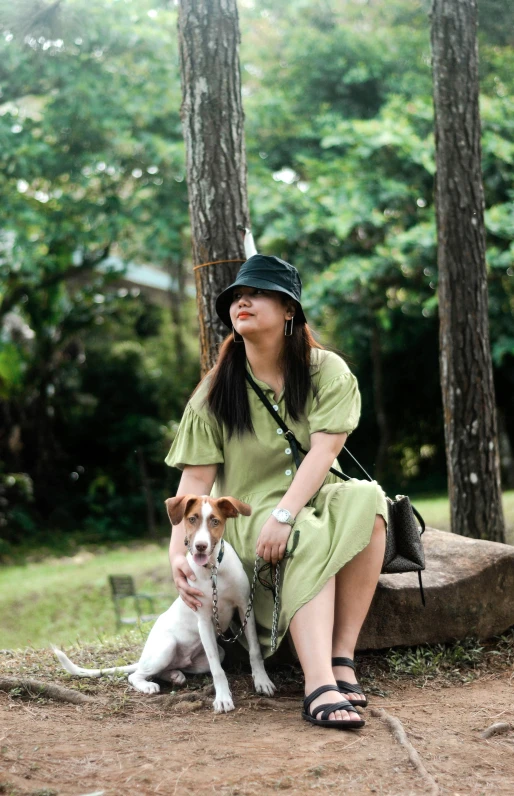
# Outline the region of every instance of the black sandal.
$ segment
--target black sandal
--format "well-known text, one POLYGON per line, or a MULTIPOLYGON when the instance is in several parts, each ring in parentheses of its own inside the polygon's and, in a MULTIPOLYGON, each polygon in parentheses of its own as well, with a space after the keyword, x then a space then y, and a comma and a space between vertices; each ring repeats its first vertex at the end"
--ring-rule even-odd
MULTIPOLYGON (((337 686, 342 693, 358 693, 364 695, 364 692, 359 683, 350 683, 346 681, 336 680, 337 686)), ((332 666, 346 666, 355 671, 355 664, 352 659, 345 657, 336 657, 332 659, 332 666)), ((365 696, 363 700, 349 700, 353 706, 365 707, 369 704, 365 696)))
POLYGON ((310 706, 313 701, 323 693, 336 690, 335 685, 325 685, 319 687, 304 699, 304 710, 301 716, 306 720, 318 726, 327 727, 331 727, 339 729, 357 729, 362 727, 366 724, 364 720, 329 720, 330 714, 338 710, 343 710, 356 712, 352 703, 347 700, 332 704, 323 704, 319 705, 314 708, 314 715, 310 711, 310 706), (316 718, 317 714, 322 711, 321 719, 316 718))

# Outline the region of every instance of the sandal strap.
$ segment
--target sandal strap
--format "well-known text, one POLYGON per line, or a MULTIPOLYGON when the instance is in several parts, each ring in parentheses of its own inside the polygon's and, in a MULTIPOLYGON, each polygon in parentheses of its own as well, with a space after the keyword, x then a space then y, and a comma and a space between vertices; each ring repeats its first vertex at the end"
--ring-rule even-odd
POLYGON ((336 685, 323 685, 314 690, 312 693, 305 697, 304 702, 304 706, 305 712, 310 712, 309 708, 312 702, 319 696, 324 693, 332 691, 336 692, 338 690, 336 685))
POLYGON ((346 657, 333 657, 332 660, 332 666, 346 666, 350 668, 355 671, 355 665, 354 660, 346 657))
POLYGON ((355 693, 364 694, 364 690, 362 688, 359 683, 350 683, 346 681, 338 680, 336 682, 339 689, 345 693, 355 693))
POLYGON ((312 718, 317 718, 320 711, 322 711, 321 720, 325 721, 329 720, 329 716, 336 711, 341 710, 345 710, 348 712, 357 712, 354 705, 353 707, 347 700, 336 703, 329 703, 316 706, 311 714, 312 718))

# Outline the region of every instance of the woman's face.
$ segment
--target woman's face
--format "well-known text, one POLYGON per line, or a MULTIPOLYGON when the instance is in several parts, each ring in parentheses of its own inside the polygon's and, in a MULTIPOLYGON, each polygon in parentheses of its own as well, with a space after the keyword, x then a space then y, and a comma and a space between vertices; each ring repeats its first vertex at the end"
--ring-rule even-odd
POLYGON ((285 322, 294 315, 294 310, 285 304, 279 292, 251 287, 239 286, 233 290, 233 298, 230 310, 232 324, 235 330, 244 337, 251 337, 263 333, 279 333, 283 335, 285 322))

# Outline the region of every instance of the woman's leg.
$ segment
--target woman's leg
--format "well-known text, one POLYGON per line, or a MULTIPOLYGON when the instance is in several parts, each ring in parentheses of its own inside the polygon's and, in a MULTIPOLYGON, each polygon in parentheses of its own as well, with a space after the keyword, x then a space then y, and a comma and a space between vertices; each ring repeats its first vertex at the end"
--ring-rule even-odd
MULTIPOLYGON (((341 702, 343 698, 338 690, 331 664, 334 622, 335 578, 331 578, 317 595, 297 611, 290 623, 290 630, 305 678, 305 694, 309 694, 321 685, 334 684, 334 692, 324 693, 313 702, 310 709, 311 713, 315 705, 341 702)), ((353 720, 361 718, 356 711, 337 711, 329 716, 330 720, 337 719, 353 720)))
MULTIPOLYGON (((383 517, 377 513, 370 543, 339 571, 335 579, 335 610, 332 647, 332 656, 353 658, 358 636, 369 609, 377 584, 384 558, 386 533, 386 528, 383 517)), ((349 667, 334 667, 334 678, 352 683, 357 681, 354 671, 349 667)), ((362 699, 362 695, 350 692, 345 694, 345 698, 362 699)))

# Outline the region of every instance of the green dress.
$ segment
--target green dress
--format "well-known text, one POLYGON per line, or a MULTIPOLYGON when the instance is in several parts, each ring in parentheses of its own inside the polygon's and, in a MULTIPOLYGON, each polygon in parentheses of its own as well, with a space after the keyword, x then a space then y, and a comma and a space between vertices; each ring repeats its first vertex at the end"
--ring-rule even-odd
MULTIPOLYGON (((292 452, 283 433, 251 387, 247 387, 255 434, 235 435, 229 440, 226 430, 211 413, 205 400, 209 379, 207 375, 188 402, 174 442, 165 461, 168 465, 182 469, 187 465, 219 464, 212 496, 231 495, 252 506, 252 516, 228 520, 224 537, 236 550, 250 579, 253 574, 257 538, 271 511, 279 505, 296 474, 292 452)), ((297 517, 286 548, 290 551, 295 543, 293 556, 282 561, 282 584, 278 640, 282 642, 294 613, 318 593, 326 582, 369 543, 376 514, 381 514, 387 525, 387 506, 385 494, 376 481, 353 479, 344 482, 329 473, 322 486, 297 517)), ((305 449, 310 449, 310 434, 317 432, 350 434, 358 425, 361 403, 357 380, 343 360, 336 353, 313 348, 311 358, 312 381, 317 387, 317 395, 309 394, 303 419, 297 423, 287 415, 283 392, 275 403, 273 391, 267 384, 255 378, 247 362, 248 370, 305 449)), ((273 606, 272 592, 258 584, 254 604, 258 634, 264 657, 271 655, 270 640, 273 606)))

